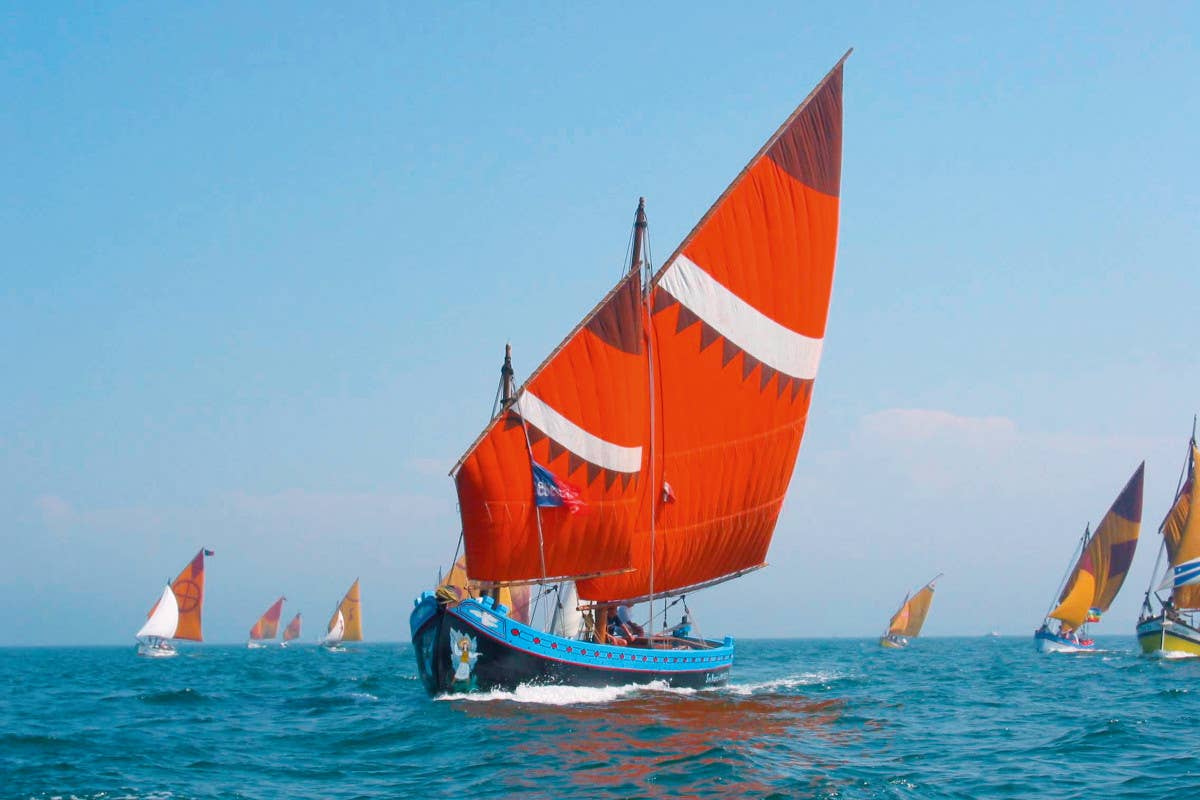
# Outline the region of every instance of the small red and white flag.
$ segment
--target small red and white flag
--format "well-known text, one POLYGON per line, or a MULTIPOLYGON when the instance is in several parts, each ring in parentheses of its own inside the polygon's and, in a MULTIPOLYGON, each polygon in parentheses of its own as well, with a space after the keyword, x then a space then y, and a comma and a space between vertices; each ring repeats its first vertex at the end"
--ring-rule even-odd
POLYGON ((664 479, 662 487, 662 498, 661 502, 664 504, 674 503, 676 500, 676 496, 672 486, 664 479))

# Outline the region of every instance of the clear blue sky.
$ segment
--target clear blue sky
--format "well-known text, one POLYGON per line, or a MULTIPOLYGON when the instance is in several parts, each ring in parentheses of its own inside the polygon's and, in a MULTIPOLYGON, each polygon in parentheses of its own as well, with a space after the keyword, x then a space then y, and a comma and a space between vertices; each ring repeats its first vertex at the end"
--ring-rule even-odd
POLYGON ((235 642, 280 592, 314 624, 361 575, 368 638, 406 639, 410 600, 451 556, 458 530, 453 486, 444 473, 487 420, 506 339, 524 376, 620 274, 637 196, 648 197, 653 253, 664 258, 751 155, 848 46, 840 252, 829 329, 808 430, 767 570, 691 599, 706 634, 789 635, 876 634, 907 589, 944 570, 928 633, 1030 632, 1040 620, 1084 523, 1098 520, 1139 461, 1147 459, 1146 525, 1128 588, 1099 632, 1130 634, 1200 397, 1197 310, 1200 240, 1200 14, 1192 4, 956 5, 837 4, 596 6, 511 5, 83 4, 3 5, 0 24, 0 643, 128 643, 163 584, 203 545, 210 547, 208 638, 235 642))

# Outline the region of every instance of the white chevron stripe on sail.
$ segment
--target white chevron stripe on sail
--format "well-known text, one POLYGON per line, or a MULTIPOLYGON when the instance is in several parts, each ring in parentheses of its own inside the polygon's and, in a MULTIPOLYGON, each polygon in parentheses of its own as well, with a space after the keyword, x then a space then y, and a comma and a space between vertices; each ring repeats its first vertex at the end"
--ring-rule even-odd
POLYGON ((609 442, 587 431, 561 414, 530 391, 526 390, 517 398, 516 412, 528 422, 557 443, 584 460, 608 470, 626 473, 640 472, 642 460, 642 446, 628 447, 609 442))
POLYGON ((658 285, 723 336, 764 364, 795 379, 815 379, 824 340, 803 336, 778 323, 732 292, 684 255, 680 254, 661 278, 658 285))

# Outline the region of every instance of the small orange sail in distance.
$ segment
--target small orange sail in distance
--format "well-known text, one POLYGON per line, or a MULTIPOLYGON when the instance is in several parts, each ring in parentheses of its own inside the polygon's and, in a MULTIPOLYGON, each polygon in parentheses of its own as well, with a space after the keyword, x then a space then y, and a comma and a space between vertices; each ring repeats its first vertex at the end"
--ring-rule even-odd
POLYGON ((201 617, 203 602, 205 574, 205 557, 214 555, 213 551, 202 548, 172 583, 172 589, 177 599, 179 610, 179 620, 174 638, 197 641, 203 641, 201 617))
POLYGON ((301 632, 301 614, 297 613, 289 623, 285 629, 282 638, 284 643, 291 641, 299 637, 301 632))
POLYGON ((286 598, 281 596, 259 619, 251 629, 248 637, 252 640, 264 640, 273 639, 277 633, 281 616, 282 606, 286 598))
POLYGON ((361 601, 359 579, 356 579, 345 595, 329 622, 328 629, 333 630, 336 624, 338 614, 342 614, 344 626, 342 641, 362 641, 361 601))

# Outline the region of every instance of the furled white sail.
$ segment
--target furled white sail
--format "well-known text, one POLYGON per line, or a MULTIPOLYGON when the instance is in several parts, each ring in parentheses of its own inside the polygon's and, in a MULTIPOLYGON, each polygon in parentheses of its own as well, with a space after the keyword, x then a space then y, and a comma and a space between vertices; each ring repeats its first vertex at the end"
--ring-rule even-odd
POLYGON ((342 643, 345 626, 345 620, 340 610, 336 614, 334 622, 325 636, 322 640, 322 644, 332 646, 342 643))
POLYGON ((574 581, 566 581, 560 584, 556 595, 557 599, 550 630, 554 635, 572 639, 579 638, 583 630, 584 624, 583 614, 578 610, 579 598, 574 581))
POLYGON ((163 593, 147 621, 137 633, 136 637, 140 639, 153 637, 168 639, 175 635, 179 619, 179 612, 178 603, 172 588, 169 584, 164 589, 163 593))

